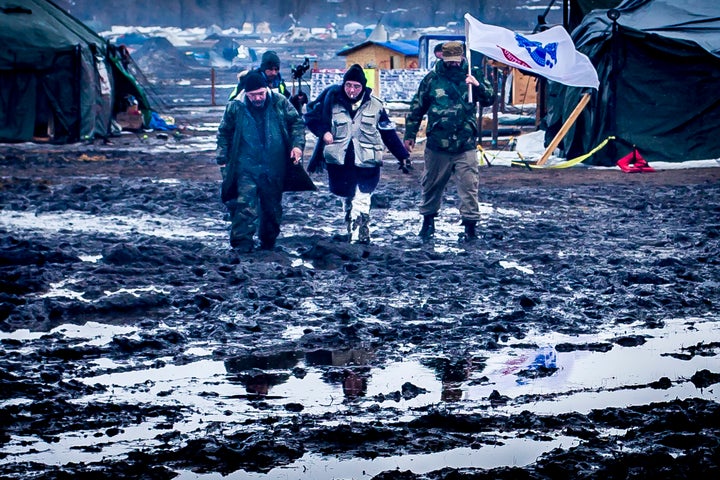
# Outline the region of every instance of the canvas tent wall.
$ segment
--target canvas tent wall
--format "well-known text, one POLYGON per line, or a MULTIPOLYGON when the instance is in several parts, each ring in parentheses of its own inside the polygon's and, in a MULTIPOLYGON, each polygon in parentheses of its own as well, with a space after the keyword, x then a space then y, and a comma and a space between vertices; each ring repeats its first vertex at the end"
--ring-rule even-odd
POLYGON ((134 95, 144 113, 152 114, 146 96, 134 78, 124 69, 120 52, 97 34, 49 0, 0 0, 0 107, 0 142, 21 142, 46 137, 55 142, 70 142, 108 136, 114 113, 124 108, 123 102, 126 95, 134 95))
MULTIPOLYGON (((561 144, 567 158, 574 158, 591 150, 609 136, 615 134, 621 139, 584 162, 599 165, 614 165, 619 158, 632 150, 633 143, 648 161, 678 162, 720 157, 720 15, 720 3, 703 0, 687 0, 680 2, 669 0, 626 0, 617 7, 620 13, 616 38, 616 63, 613 67, 612 21, 607 17, 607 10, 596 10, 588 14, 572 35, 578 50, 586 54, 597 68, 601 87, 561 144), (613 96, 613 80, 616 91, 613 96)), ((582 93, 579 89, 551 83, 548 88, 547 141, 551 139, 576 106, 582 93)))

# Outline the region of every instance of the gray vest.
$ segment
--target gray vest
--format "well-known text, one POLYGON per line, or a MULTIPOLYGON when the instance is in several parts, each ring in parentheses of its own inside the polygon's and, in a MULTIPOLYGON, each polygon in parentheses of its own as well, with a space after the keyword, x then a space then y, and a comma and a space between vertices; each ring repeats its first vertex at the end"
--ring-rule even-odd
POLYGON ((383 104, 378 98, 371 96, 370 100, 361 105, 353 119, 341 105, 334 103, 332 110, 332 133, 334 140, 332 144, 324 146, 324 158, 328 164, 344 164, 349 142, 353 142, 356 167, 370 167, 382 165, 384 146, 380 133, 377 127, 380 113, 383 108, 383 104))

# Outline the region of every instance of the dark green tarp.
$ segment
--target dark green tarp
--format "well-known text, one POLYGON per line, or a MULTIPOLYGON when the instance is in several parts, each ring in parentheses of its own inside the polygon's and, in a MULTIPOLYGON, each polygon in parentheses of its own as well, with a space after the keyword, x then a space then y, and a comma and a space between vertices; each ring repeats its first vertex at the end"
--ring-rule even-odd
POLYGON ((109 136, 112 117, 126 108, 125 97, 130 94, 139 102, 140 110, 151 115, 151 108, 141 87, 129 73, 124 70, 120 52, 97 34, 49 0, 0 0, 0 142, 21 142, 46 137, 55 143, 71 142, 109 136))
MULTIPOLYGON (((613 133, 621 139, 586 160, 586 164, 613 165, 635 145, 647 161, 679 162, 720 157, 720 32, 720 2, 703 0, 626 0, 617 7, 619 12, 616 52, 617 65, 613 68, 612 22, 607 16, 607 10, 593 10, 572 33, 577 49, 588 56, 597 69, 600 80, 600 87, 563 142, 561 148, 566 158, 574 158, 588 152, 613 133), (615 103, 613 110, 613 70, 617 76, 615 103)), ((551 140, 577 104, 583 91, 551 82, 548 89, 547 142, 551 140)))
POLYGON ((582 22, 583 18, 593 10, 598 9, 605 9, 616 8, 623 0, 569 0, 569 25, 566 27, 570 30, 573 30, 582 22))

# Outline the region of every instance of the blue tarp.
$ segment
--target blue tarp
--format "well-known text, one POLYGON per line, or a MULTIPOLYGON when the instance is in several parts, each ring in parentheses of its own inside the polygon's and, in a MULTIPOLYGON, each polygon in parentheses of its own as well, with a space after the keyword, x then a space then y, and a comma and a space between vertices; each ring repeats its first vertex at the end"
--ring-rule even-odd
POLYGON ((177 129, 177 126, 169 124, 156 112, 152 112, 151 120, 150 121, 149 128, 153 130, 167 131, 177 129))

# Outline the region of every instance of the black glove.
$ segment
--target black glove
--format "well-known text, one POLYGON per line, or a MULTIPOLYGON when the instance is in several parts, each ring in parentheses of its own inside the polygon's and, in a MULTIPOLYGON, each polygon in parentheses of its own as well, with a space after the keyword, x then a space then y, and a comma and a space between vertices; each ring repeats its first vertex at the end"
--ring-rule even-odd
POLYGON ((408 157, 409 158, 399 160, 399 168, 403 173, 408 174, 411 172, 409 171, 414 169, 413 168, 410 158, 408 157))
POLYGON ((302 114, 302 107, 308 103, 308 98, 306 93, 301 91, 297 94, 290 97, 289 102, 295 107, 298 112, 302 114))

